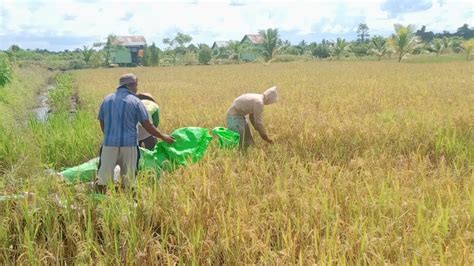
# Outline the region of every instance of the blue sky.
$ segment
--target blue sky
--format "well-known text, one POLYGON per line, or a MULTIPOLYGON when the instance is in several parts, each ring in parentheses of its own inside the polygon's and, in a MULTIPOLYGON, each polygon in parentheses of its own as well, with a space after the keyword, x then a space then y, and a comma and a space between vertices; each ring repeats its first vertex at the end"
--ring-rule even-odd
POLYGON ((14 43, 23 48, 39 48, 53 50, 75 49, 101 41, 110 33, 118 35, 144 35, 148 43, 155 42, 158 46, 163 47, 162 38, 172 37, 178 32, 190 34, 193 38, 193 43, 206 43, 210 45, 216 40, 240 40, 245 33, 257 33, 259 29, 279 28, 282 39, 286 39, 295 44, 303 40, 308 42, 341 37, 351 40, 356 38, 356 28, 359 23, 365 23, 369 26, 371 35, 389 36, 392 32, 394 23, 413 24, 418 28, 425 24, 428 30, 439 32, 446 30, 453 32, 464 23, 474 26, 474 8, 471 1, 427 0, 377 0, 355 1, 351 0, 319 1, 248 1, 244 0, 210 1, 197 0, 177 1, 124 0, 0 0, 0 49, 6 49, 14 43))

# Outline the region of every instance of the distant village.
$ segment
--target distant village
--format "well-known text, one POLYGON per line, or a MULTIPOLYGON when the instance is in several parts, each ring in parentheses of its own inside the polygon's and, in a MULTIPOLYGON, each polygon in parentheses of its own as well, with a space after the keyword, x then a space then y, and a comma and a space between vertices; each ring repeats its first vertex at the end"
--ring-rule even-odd
MULTIPOLYGON (((112 66, 133 65, 139 65, 143 64, 143 59, 145 56, 145 51, 147 47, 147 43, 144 36, 114 36, 114 40, 113 43, 115 46, 110 55, 110 62, 112 66)), ((239 60, 248 62, 257 60, 258 54, 258 48, 264 44, 265 38, 259 34, 245 34, 238 44, 246 47, 239 55, 239 60)), ((219 52, 229 48, 232 43, 236 43, 238 41, 215 41, 210 48, 213 52, 213 54, 218 54, 219 52)), ((195 45, 191 45, 191 47, 195 45)))

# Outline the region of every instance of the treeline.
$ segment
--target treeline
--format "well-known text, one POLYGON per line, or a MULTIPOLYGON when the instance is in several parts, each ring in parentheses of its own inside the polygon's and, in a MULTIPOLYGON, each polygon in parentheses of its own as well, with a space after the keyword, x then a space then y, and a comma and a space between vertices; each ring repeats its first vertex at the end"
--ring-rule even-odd
MULTIPOLYGON (((412 26, 395 25, 393 34, 387 38, 380 36, 371 36, 369 27, 365 24, 358 24, 357 39, 351 42, 341 38, 308 43, 304 40, 295 45, 281 39, 277 28, 258 31, 264 41, 257 45, 235 41, 229 41, 225 47, 211 49, 208 44, 194 44, 192 36, 182 33, 177 33, 175 37, 162 39, 165 49, 160 49, 154 42, 150 45, 145 46, 141 64, 145 66, 191 65, 202 64, 224 64, 239 63, 246 59, 241 55, 250 53, 254 54, 256 59, 266 62, 321 59, 322 60, 337 60, 349 57, 359 58, 370 57, 381 59, 385 57, 395 57, 400 61, 409 54, 432 54, 437 56, 444 53, 464 53, 467 60, 469 60, 473 51, 474 29, 467 24, 461 25, 454 34, 446 31, 439 33, 435 33, 426 30, 424 25, 418 31, 412 26)), ((41 65, 51 70, 63 70, 111 66, 111 53, 115 47, 114 43, 115 35, 109 35, 103 43, 97 43, 90 47, 86 46, 70 51, 52 52, 45 49, 23 49, 17 45, 13 45, 7 50, 0 53, 0 67, 7 68, 13 63, 21 67, 33 64, 41 65)), ((3 80, 11 79, 11 75, 5 74, 3 80)), ((0 73, 11 73, 6 70, 0 73)))
POLYGON ((259 30, 259 35, 263 36, 263 43, 259 45, 251 45, 237 41, 228 41, 227 46, 211 50, 207 44, 192 44, 192 37, 186 34, 179 33, 173 38, 164 38, 163 43, 167 45, 165 50, 160 49, 154 44, 145 48, 145 54, 142 65, 149 66, 182 64, 187 65, 217 63, 241 63, 242 54, 251 52, 256 54, 258 59, 266 62, 273 61, 290 61, 301 57, 338 60, 344 57, 353 56, 359 58, 370 56, 379 58, 396 56, 400 62, 407 54, 418 54, 431 53, 437 56, 443 53, 465 53, 468 60, 472 51, 472 43, 470 39, 474 38, 474 30, 466 24, 457 29, 456 33, 450 33, 446 31, 439 33, 426 32, 425 26, 416 32, 413 26, 394 25, 395 32, 389 37, 375 36, 371 37, 369 27, 365 24, 359 24, 357 31, 357 39, 353 41, 347 41, 341 38, 334 40, 323 40, 319 43, 315 42, 308 43, 304 40, 294 46, 288 41, 283 41, 280 37, 278 29, 259 30))

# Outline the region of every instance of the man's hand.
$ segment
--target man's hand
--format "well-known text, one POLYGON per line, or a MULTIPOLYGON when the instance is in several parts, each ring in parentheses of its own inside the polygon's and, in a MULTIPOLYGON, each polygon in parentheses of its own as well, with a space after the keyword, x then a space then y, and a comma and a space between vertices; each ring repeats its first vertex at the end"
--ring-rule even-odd
POLYGON ((162 134, 162 135, 161 139, 169 144, 171 144, 175 142, 175 139, 171 136, 166 134, 162 134))
POLYGON ((174 138, 166 134, 163 134, 156 129, 151 123, 149 120, 147 120, 142 122, 142 126, 152 135, 165 141, 170 144, 171 144, 175 141, 174 138))

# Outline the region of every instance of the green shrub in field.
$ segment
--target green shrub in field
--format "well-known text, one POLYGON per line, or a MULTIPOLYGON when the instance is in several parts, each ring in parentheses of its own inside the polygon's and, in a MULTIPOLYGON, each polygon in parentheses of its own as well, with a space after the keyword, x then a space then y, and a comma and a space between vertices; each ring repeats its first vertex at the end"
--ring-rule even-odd
POLYGON ((198 59, 200 64, 208 64, 210 61, 212 57, 212 50, 207 46, 203 46, 199 51, 198 55, 198 59))
POLYGON ((185 65, 196 65, 197 63, 196 57, 196 53, 192 52, 186 52, 183 56, 182 61, 184 64, 185 65))
POLYGON ((4 87, 5 85, 11 81, 12 77, 12 71, 10 63, 6 55, 2 53, 0 53, 0 87, 4 87))

